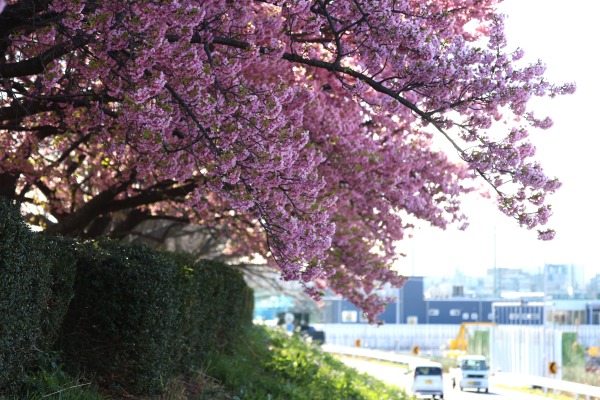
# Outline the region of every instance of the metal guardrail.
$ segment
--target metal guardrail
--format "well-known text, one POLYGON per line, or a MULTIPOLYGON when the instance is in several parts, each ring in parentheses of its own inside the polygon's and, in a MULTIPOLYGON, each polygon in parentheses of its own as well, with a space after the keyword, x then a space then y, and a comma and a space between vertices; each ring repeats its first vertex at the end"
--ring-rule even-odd
POLYGON ((494 375, 499 380, 506 383, 510 386, 533 386, 545 389, 550 389, 554 391, 568 392, 573 394, 575 399, 579 399, 580 395, 585 396, 585 399, 588 400, 593 397, 594 398, 600 399, 600 387, 588 385, 546 377, 532 376, 507 373, 503 372, 499 372, 494 375))
MULTIPOLYGON (((545 389, 573 393, 576 400, 582 395, 587 400, 594 398, 600 399, 600 387, 588 385, 567 381, 544 377, 512 374, 504 372, 498 372, 494 374, 494 380, 504 382, 510 386, 536 386, 545 389)), ((410 366, 428 360, 423 358, 413 356, 403 355, 391 352, 360 347, 341 346, 325 344, 321 347, 324 351, 339 354, 369 358, 380 360, 393 362, 410 366)))
POLYGON ((362 347, 354 347, 323 344, 321 347, 323 351, 340 354, 370 358, 380 360, 393 362, 401 364, 410 365, 425 361, 426 359, 418 357, 398 354, 387 351, 371 349, 362 347))

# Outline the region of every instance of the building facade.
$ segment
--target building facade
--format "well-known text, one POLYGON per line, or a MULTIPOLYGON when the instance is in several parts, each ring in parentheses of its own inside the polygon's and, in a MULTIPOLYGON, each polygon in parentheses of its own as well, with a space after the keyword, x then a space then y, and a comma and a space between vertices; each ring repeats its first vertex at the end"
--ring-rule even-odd
MULTIPOLYGON (((453 324, 488 322, 511 325, 540 325, 544 323, 559 325, 600 324, 600 301, 595 301, 576 299, 557 299, 547 300, 535 293, 530 296, 526 294, 517 299, 495 298, 480 299, 461 296, 439 299, 425 299, 423 277, 411 277, 402 288, 391 288, 385 290, 384 296, 393 297, 396 301, 389 304, 379 318, 384 324, 453 324)), ((368 323, 358 308, 348 301, 340 297, 329 296, 324 299, 324 305, 320 312, 320 323, 368 323)), ((454 293, 461 295, 460 290, 454 293)))

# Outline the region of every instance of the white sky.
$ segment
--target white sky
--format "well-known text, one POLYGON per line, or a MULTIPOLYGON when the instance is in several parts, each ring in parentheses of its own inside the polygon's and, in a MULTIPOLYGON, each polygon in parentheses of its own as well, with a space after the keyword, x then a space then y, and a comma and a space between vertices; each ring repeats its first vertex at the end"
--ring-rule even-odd
POLYGON ((552 242, 537 241, 537 232, 519 228, 516 222, 504 216, 486 199, 473 199, 473 205, 465 209, 470 216, 470 226, 466 232, 442 231, 423 228, 415 232, 415 238, 402 243, 406 258, 399 263, 400 272, 406 274, 443 276, 452 274, 456 268, 470 275, 484 275, 486 270, 494 266, 512 268, 538 268, 547 263, 562 263, 584 265, 587 278, 600 273, 600 252, 598 240, 600 227, 600 212, 597 208, 600 203, 600 129, 595 117, 600 116, 600 67, 595 61, 600 40, 599 22, 600 2, 593 0, 574 0, 567 2, 556 0, 504 0, 499 9, 507 15, 506 28, 509 52, 518 47, 524 48, 526 61, 541 59, 547 66, 546 76, 552 83, 575 82, 578 86, 575 94, 530 103, 537 116, 550 115, 555 123, 550 130, 533 132, 531 139, 538 150, 535 158, 540 161, 548 175, 557 176, 564 186, 548 200, 555 213, 546 226, 557 230, 557 236, 552 242))

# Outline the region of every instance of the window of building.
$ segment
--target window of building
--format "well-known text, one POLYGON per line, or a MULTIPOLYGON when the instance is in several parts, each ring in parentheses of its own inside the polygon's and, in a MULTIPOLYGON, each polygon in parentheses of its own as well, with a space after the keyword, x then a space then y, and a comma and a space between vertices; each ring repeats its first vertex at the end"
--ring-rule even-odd
POLYGON ((470 313, 466 312, 462 314, 462 319, 464 320, 468 320, 469 318, 469 314, 470 313))
POLYGON ((452 309, 449 311, 449 315, 455 317, 460 316, 461 314, 461 310, 459 309, 452 309))
POLYGON ((471 320, 476 320, 474 321, 478 320, 478 314, 476 313, 471 313, 471 320))
POLYGON ((358 318, 357 311, 350 310, 349 310, 342 311, 341 317, 343 323, 356 323, 358 318))
POLYGON ((440 310, 438 309, 429 309, 428 311, 428 315, 434 317, 436 317, 440 315, 440 310))

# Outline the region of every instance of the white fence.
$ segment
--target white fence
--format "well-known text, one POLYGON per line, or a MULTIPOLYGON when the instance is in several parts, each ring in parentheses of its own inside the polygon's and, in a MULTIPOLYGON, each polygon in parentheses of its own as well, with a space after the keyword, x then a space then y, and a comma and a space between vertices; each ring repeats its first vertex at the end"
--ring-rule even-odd
POLYGON ((459 325, 422 325, 388 324, 380 326, 365 324, 323 324, 318 327, 325 332, 326 342, 330 344, 342 346, 355 346, 356 340, 360 340, 362 347, 385 350, 402 351, 408 350, 413 346, 419 346, 422 351, 428 351, 439 352, 442 347, 447 345, 449 340, 455 338, 459 329, 459 325))
POLYGON ((592 325, 576 326, 572 325, 542 326, 517 326, 501 325, 495 327, 491 330, 490 345, 490 357, 493 368, 511 373, 538 376, 547 376, 548 363, 552 361, 558 365, 558 370, 554 378, 562 379, 562 333, 567 332, 577 333, 577 343, 584 348, 600 345, 600 326, 592 325))
MULTIPOLYGON (((523 374, 543 377, 547 375, 548 363, 553 360, 558 366, 562 365, 562 331, 552 330, 539 326, 501 326, 495 328, 491 331, 490 344, 490 363, 493 370, 505 371, 515 374, 523 374)), ((562 379, 562 369, 559 368, 556 375, 558 379, 562 379)))
MULTIPOLYGON (((470 327, 469 330, 490 329, 490 362, 492 370, 535 376, 547 376, 548 361, 557 362, 558 370, 555 378, 562 379, 562 332, 576 332, 578 345, 585 347, 600 346, 600 325, 584 325, 576 326, 570 325, 542 326, 522 325, 518 326, 506 325, 498 325, 493 327, 470 327)), ((356 340, 360 340, 361 347, 388 351, 407 352, 414 346, 419 346, 422 354, 440 355, 443 349, 447 349, 450 340, 456 338, 461 325, 428 325, 388 324, 381 326, 362 324, 324 324, 318 328, 324 331, 327 344, 342 346, 356 346, 356 340)))

